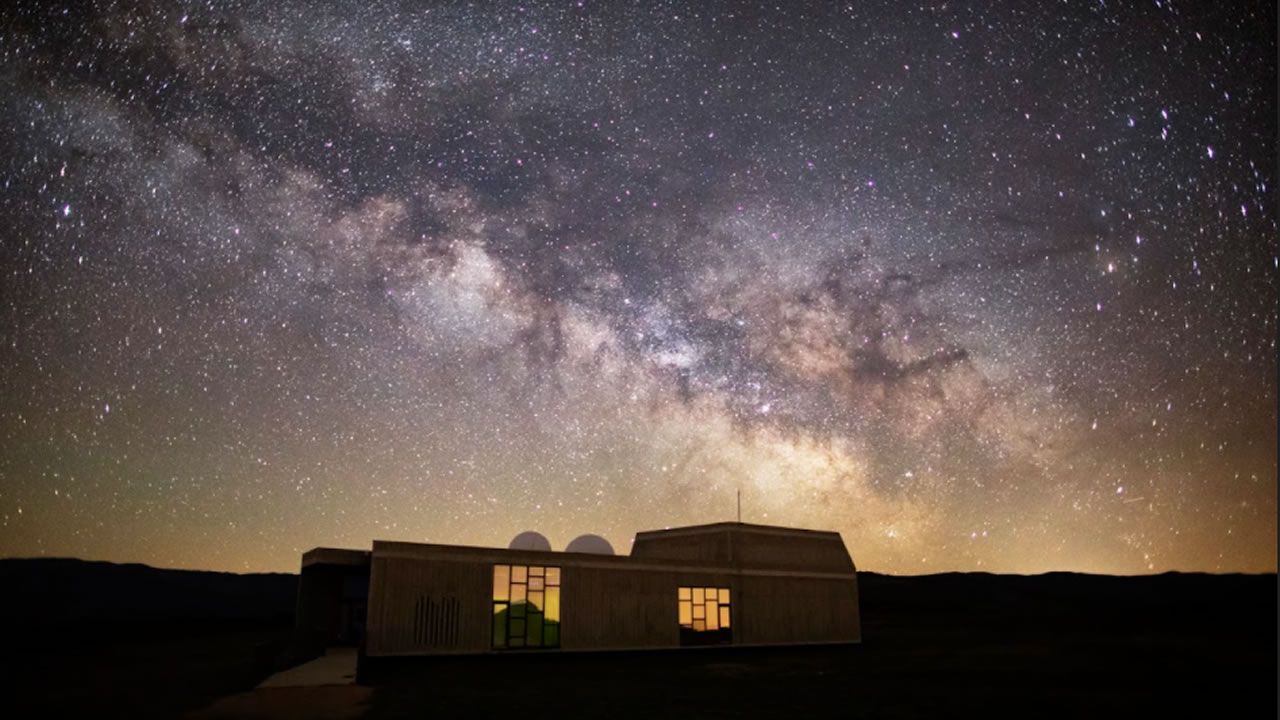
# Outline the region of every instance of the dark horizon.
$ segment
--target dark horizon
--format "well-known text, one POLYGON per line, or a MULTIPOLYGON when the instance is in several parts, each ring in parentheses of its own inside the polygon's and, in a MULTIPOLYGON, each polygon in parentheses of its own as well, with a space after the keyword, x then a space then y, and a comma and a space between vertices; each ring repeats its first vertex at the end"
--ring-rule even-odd
MULTIPOLYGON (((311 655, 298 653, 296 618, 302 580, 298 575, 249 576, 104 566, 42 569, 0 560, 0 582, 17 591, 15 608, 26 621, 15 627, 15 706, 24 714, 95 718, 105 706, 129 716, 195 718, 333 716, 335 708, 346 708, 345 717, 400 717, 438 710, 475 710, 477 697, 499 715, 564 717, 566 705, 531 714, 527 697, 572 697, 572 714, 644 717, 667 714, 761 717, 846 709, 853 698, 871 716, 932 717, 944 714, 1024 717, 1029 707, 1051 707, 1063 716, 1132 717, 1137 713, 1208 716, 1221 709, 1224 697, 1258 715, 1275 709, 1275 576, 1172 575, 1145 577, 947 575, 905 578, 860 572, 857 590, 865 640, 853 645, 676 649, 603 653, 536 650, 521 656, 404 658, 357 685, 253 689, 265 679, 292 672, 311 655), (503 692, 493 692, 495 673, 508 679, 503 692)), ((578 603, 571 612, 580 618, 591 609, 578 603)))
MULTIPOLYGON (((1032 573, 997 572, 985 570, 943 570, 927 573, 911 573, 899 574, 858 566, 857 575, 874 575, 889 578, 923 578, 952 575, 1005 577, 1018 578, 1037 578, 1053 575, 1107 578, 1151 578, 1169 575, 1200 575, 1213 577, 1278 575, 1277 571, 1210 571, 1170 569, 1165 571, 1126 574, 1112 573, 1090 573, 1068 570, 1050 570, 1032 573)), ((134 567, 167 572, 211 573, 240 576, 298 576, 298 570, 222 570, 205 568, 157 565, 139 561, 100 559, 66 556, 0 556, 0 563, 9 562, 58 562, 92 564, 122 567, 134 567)))

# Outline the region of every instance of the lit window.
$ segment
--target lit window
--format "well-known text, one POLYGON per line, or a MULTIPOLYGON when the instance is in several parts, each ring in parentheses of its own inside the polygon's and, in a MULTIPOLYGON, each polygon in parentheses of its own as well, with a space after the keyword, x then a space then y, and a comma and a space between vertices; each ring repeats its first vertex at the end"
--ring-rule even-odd
POLYGON ((493 572, 493 647, 498 649, 517 648, 559 648, 560 599, 560 567, 512 565, 495 565, 493 572))
POLYGON ((727 588, 679 587, 677 591, 678 621, 681 628, 682 642, 686 644, 698 644, 730 641, 731 617, 731 591, 727 588))

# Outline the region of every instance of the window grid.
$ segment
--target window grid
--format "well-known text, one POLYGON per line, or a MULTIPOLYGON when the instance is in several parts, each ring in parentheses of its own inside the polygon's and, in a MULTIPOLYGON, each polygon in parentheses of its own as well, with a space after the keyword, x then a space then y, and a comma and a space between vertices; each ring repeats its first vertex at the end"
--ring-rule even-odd
POLYGON ((495 565, 493 572, 493 627, 492 646, 497 649, 540 648, 558 648, 559 644, 561 568, 557 567, 514 565, 495 565))
POLYGON ((729 588, 698 587, 679 587, 677 592, 678 606, 678 619, 681 626, 697 632, 727 630, 731 628, 731 592, 729 588))

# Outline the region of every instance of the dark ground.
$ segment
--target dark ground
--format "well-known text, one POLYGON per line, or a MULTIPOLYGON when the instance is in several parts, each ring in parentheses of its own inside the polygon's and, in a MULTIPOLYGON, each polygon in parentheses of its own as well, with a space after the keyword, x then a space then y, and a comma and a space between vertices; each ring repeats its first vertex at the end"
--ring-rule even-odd
POLYGON ((486 657, 425 663, 383 683, 373 695, 372 718, 408 718, 467 709, 469 714, 527 717, 577 716, 622 718, 842 717, 1017 717, 1276 717, 1276 576, 1179 575, 1127 578, 1058 574, 1028 577, 963 574, 895 578, 864 573, 860 578, 865 641, 859 646, 720 650, 543 657, 486 657))
POLYGON ((0 607, 7 624, 3 687, 12 688, 0 695, 0 718, 112 718, 117 717, 168 718, 257 684, 279 664, 289 660, 287 649, 292 627, 297 577, 284 574, 239 575, 227 573, 163 570, 144 566, 62 559, 0 560, 0 607))
POLYGON ((223 696, 255 686, 273 670, 291 635, 288 626, 243 622, 166 624, 149 627, 73 627, 50 635, 47 647, 35 644, 29 636, 10 646, 13 655, 7 655, 5 684, 13 688, 0 699, 0 718, 171 718, 214 701, 223 696))
MULTIPOLYGON (((1028 577, 963 574, 906 578, 863 574, 860 578, 865 642, 858 646, 596 654, 529 654, 416 662, 378 678, 368 715, 375 718, 469 717, 808 717, 820 714, 855 717, 1276 717, 1276 576, 1168 575, 1134 578, 1057 574, 1028 577)), ((0 580, 17 630, 9 657, 20 660, 4 677, 15 690, 4 694, 0 717, 170 717, 252 686, 289 659, 285 651, 294 577, 192 573, 92 564, 95 581, 84 580, 72 565, 57 568, 61 581, 34 585, 32 578, 50 574, 38 561, 0 561, 0 580), (66 603, 39 596, 77 592, 76 622, 55 623, 41 605, 69 613, 66 603), (140 582, 147 590, 143 614, 117 599, 140 582), (126 579, 112 574, 110 567, 125 567, 126 579), (105 601, 95 585, 118 595, 105 601), (111 620, 123 611, 128 621, 111 620)))

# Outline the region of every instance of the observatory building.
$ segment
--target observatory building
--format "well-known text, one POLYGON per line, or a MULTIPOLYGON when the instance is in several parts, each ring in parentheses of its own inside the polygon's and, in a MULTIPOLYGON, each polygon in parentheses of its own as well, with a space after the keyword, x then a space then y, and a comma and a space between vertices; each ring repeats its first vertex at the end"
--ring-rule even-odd
POLYGON ((507 549, 400 542, 374 541, 370 551, 317 548, 303 554, 297 617, 298 632, 312 646, 358 645, 364 658, 422 655, 667 648, 692 646, 857 643, 861 638, 855 566, 838 533, 729 522, 637 533, 629 556, 616 556, 605 538, 583 534, 557 553, 543 535, 529 531, 516 536, 507 549))

